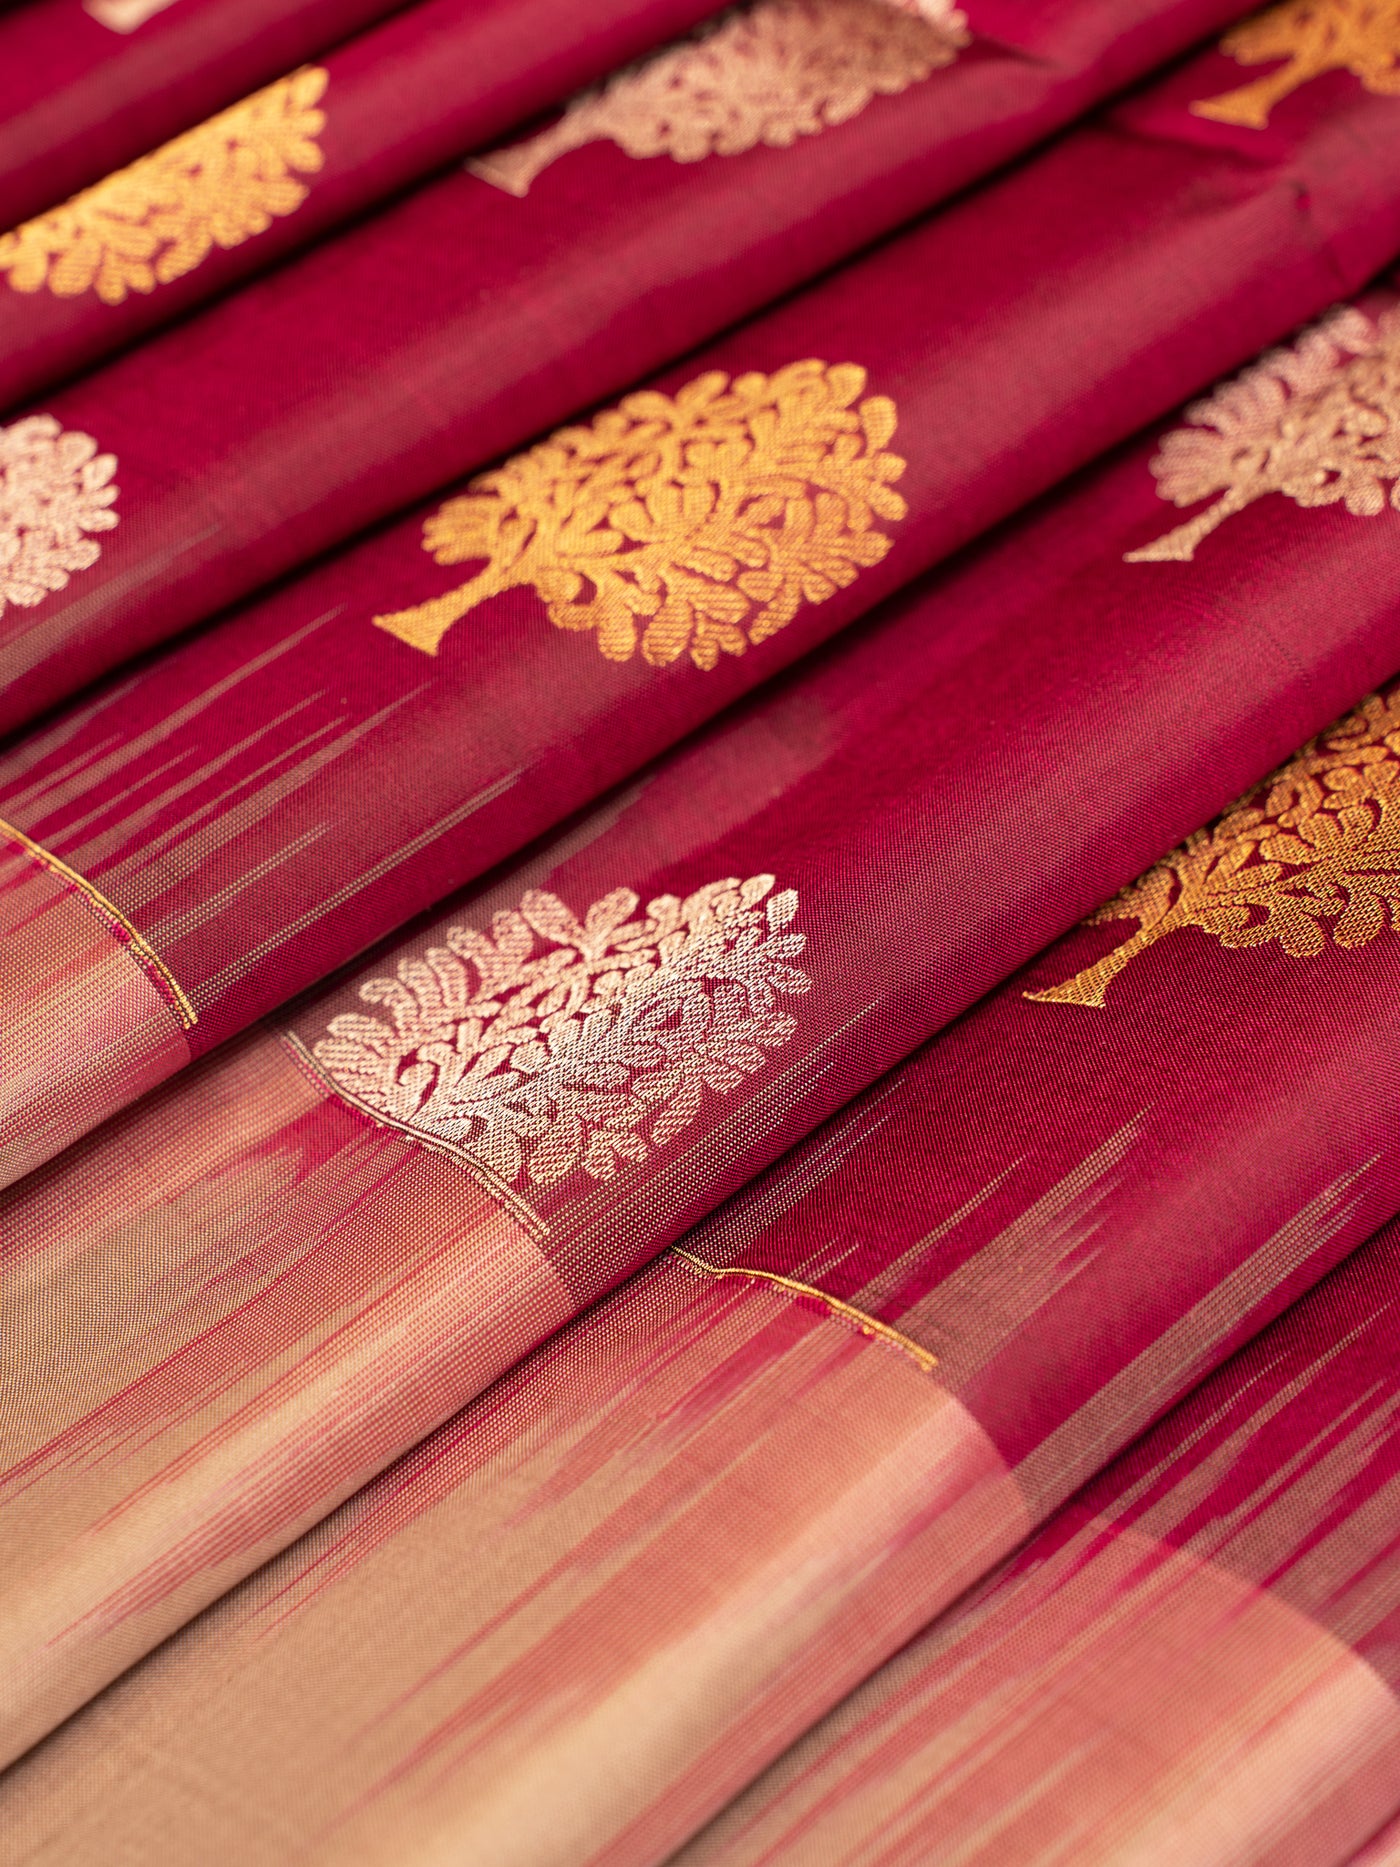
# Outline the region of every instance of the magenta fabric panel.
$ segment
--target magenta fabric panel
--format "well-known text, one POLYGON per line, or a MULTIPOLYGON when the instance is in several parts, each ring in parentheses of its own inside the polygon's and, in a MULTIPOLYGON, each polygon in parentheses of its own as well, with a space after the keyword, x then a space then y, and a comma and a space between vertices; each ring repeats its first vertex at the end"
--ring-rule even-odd
MULTIPOLYGON (((926 148, 944 143, 938 85, 944 71, 795 146, 687 163, 635 159, 595 141, 553 164, 522 200, 456 173, 52 399, 50 415, 119 460, 117 519, 97 562, 34 607, 5 610, 0 720, 13 724, 94 674, 677 354, 926 202, 926 148)), ((1395 104, 1336 72, 1296 92, 1262 132, 1202 120, 1188 105, 1227 86, 1240 67, 1211 51, 1030 163, 727 340, 700 363, 767 368, 817 354, 858 359, 937 449, 910 484, 936 508, 888 563, 905 577, 1370 275, 1400 246, 1400 211, 1385 181, 1400 123, 1395 104)))
POLYGON ((426 0, 330 52, 314 68, 313 149, 300 158, 316 166, 290 171, 295 207, 280 204, 234 243, 216 245, 175 278, 153 277, 155 265, 114 266, 112 280, 99 276, 83 290, 65 282, 62 292, 33 284, 11 265, 0 285, 0 401, 12 404, 112 352, 284 256, 464 152, 496 136, 714 12, 710 0, 600 0, 584 9, 555 0, 426 0))
MULTIPOLYGON (((864 1861, 876 1837, 894 1862, 1115 1860, 1126 1827, 1140 1856, 1238 1864, 1287 1839, 1297 1860, 1340 1863, 1396 1805, 1400 1740, 1394 1342, 1396 1226, 1334 1270, 1400 1192, 1386 1081, 1373 1066, 1393 1042, 1400 945, 1392 924, 1359 941, 1334 895, 1313 894, 1332 938, 1307 951, 1271 889, 1296 831, 1331 881, 1357 873, 1394 895, 1400 864, 1400 699, 1392 689, 1306 747, 1210 834, 1279 826, 1255 847, 1253 914, 1289 946, 1243 938, 1239 919, 1173 927, 1110 979, 1103 1003, 1044 1000, 1102 941, 1065 941, 538 1353, 5 1778, 0 1813, 26 1867, 141 1832, 147 1859, 174 1863, 188 1819, 208 1819, 211 1859, 238 1861, 265 1820, 307 1861, 552 1860, 638 1867, 663 1858, 841 1693, 1014 1549, 1034 1523, 1292 1297, 1332 1275, 1057 1517, 1020 1558, 810 1734, 682 1859, 714 1863, 864 1861), (1145 1050, 1129 1119, 1096 1091, 1145 1050), (1043 1026, 1034 1047, 1006 1039, 1013 1017, 1043 1026), (226 1697, 212 1718, 202 1704, 215 1661, 226 1697), (98 1782, 95 1805, 65 1793, 74 1773, 98 1782), (1017 1402, 1035 1433, 1006 1431, 1017 1402)), ((548 1333, 639 1225, 625 1149, 587 1216, 567 1173, 515 1173, 513 1219, 492 1219, 447 1125, 407 1106, 336 1161, 314 1143, 355 1124, 265 1038, 223 1054, 17 1192, 6 1213, 21 1307, 9 1352, 42 1364, 46 1295, 56 1319, 120 1237, 131 1323, 103 1310, 105 1367, 53 1385, 58 1432, 4 1474, 0 1633, 21 1678, 0 1742, 34 1735, 342 1494, 336 1477, 486 1368, 491 1330, 548 1333), (413 1127, 439 1144, 364 1231, 344 1221, 371 1208, 413 1127), (317 1217, 338 1199, 337 1224, 299 1239, 287 1148, 296 1132, 317 1217), (154 1309, 162 1359, 105 1397, 114 1366, 135 1376, 154 1309), (424 1245, 454 1261, 432 1314, 424 1245), (223 1322, 177 1348, 178 1331, 222 1298, 223 1322), (96 1262, 78 1271, 64 1213, 96 1262), (180 1242, 166 1232, 178 1180, 180 1242)), ((487 954, 459 937, 367 993, 336 1057, 301 1027, 331 1070, 373 1018, 406 1041, 379 1083, 445 1074, 453 955, 487 954)), ((789 963, 811 972, 810 993, 782 992, 800 1027, 840 960, 865 966, 896 915, 822 961, 819 895, 784 904, 768 885, 789 963)), ((595 975, 639 953, 614 898, 572 932, 595 975)), ((558 900, 524 897, 531 927, 563 936, 558 900)), ((495 992, 519 926, 494 921, 495 992)), ((561 1136, 516 1130, 533 1169, 561 1136)), ((662 1149, 640 1187, 665 1201, 662 1149)), ((744 1114, 772 1117, 762 1077, 744 1114)), ((918 914, 917 860, 901 907, 918 914)))
MULTIPOLYGON (((1105 1004, 1026 1001, 1026 985, 1055 987, 1104 954, 1107 921, 1084 929, 980 1009, 972 1001, 1334 718, 1400 658, 1393 601, 1394 515, 1309 507, 1273 493, 1237 510, 1189 561, 1122 561, 1172 522, 1139 449, 1048 504, 979 556, 740 708, 478 889, 294 1009, 287 1037, 266 1026, 218 1052, 10 1191, 3 1215, 16 1312, 4 1339, 19 1368, 52 1365, 80 1277, 103 1280, 103 1355, 44 1389, 13 1425, 10 1628, 32 1689, 14 1703, 10 1744, 28 1742, 433 1427, 573 1313, 660 1251, 941 1025, 967 1014, 922 1058, 686 1244, 710 1264, 815 1284, 939 1356, 938 1383, 1014 1482, 1022 1522, 1039 1515, 1400 1202, 1380 1098, 1369 1109, 1348 1071, 1388 1041, 1396 940, 1317 911, 1344 934, 1312 954, 1166 929, 1110 982, 1105 1004), (1201 1106, 1208 1089, 1236 1125, 1212 1131, 1201 1106), (1275 1178, 1242 1176, 1241 1148, 1275 1178)), ((1394 712, 1372 701, 1356 757, 1350 728, 1306 755, 1349 810, 1357 771, 1391 767, 1394 712)), ((1356 315, 1327 327, 1377 366, 1356 315)), ((1350 385, 1327 339, 1319 392, 1350 385)))
POLYGON ((399 8, 403 0, 167 0, 163 7, 126 0, 28 0, 0 15, 0 225, 7 227, 49 207, 254 88, 399 8))
MULTIPOLYGON (((896 431, 914 510, 888 522, 889 556, 743 656, 724 655, 712 671, 599 656, 589 638, 549 627, 533 589, 509 591, 456 627, 433 658, 371 624, 373 614, 448 578, 425 567, 415 534, 391 532, 112 686, 0 760, 0 817, 94 887, 163 967, 155 989, 184 996, 192 1051, 205 1051, 528 841, 687 732, 768 669, 811 647, 927 554, 918 534, 940 526, 939 464, 896 431)), ((1043 891, 1019 956, 1005 952, 999 918, 937 964, 943 979, 939 1021, 959 1010, 1398 664, 1396 554, 1389 519, 1363 523, 1337 507, 1306 515, 1282 497, 1257 502, 1202 548, 1191 567, 1122 561, 1171 522, 1147 465, 1156 441, 1141 441, 955 571, 898 597, 881 629, 811 674, 822 712, 842 722, 836 745, 885 747, 902 689, 926 695, 908 773, 966 771, 947 910, 997 837, 1023 786, 1039 793, 1038 759, 1062 760, 1075 793, 1099 784, 1104 753, 1077 720, 1083 680, 1140 680, 1199 707, 1194 770, 1181 772, 1171 710, 1152 728, 1155 764, 1113 774, 1113 798, 1129 784, 1143 814, 1085 870, 1073 840, 1059 845, 1064 897, 1043 891), (987 711, 1009 690, 1039 696, 1038 733, 1018 742, 1011 786, 975 759, 987 711), (1282 651, 1300 682, 1282 714, 1249 697, 1282 651), (1048 742, 1050 696, 1065 722, 1048 742)), ((81 1095, 91 1063, 78 1045, 60 1071, 71 1110, 42 1146, 45 1155, 100 1118, 81 1095)), ((39 950, 16 996, 49 1005, 48 958, 39 950)), ((859 818, 869 777, 835 789, 859 818)), ((61 1032, 70 1015, 56 998, 46 1021, 61 1032)), ((12 1110, 12 1136, 33 1125, 21 1105, 12 1110)))
MULTIPOLYGON (((1400 946, 1387 921, 1361 941, 1340 920, 1343 892, 1392 887, 1398 867, 1392 804, 1374 810, 1366 883, 1341 880, 1314 950, 1270 915, 1264 876, 1245 915, 1243 883, 1228 903, 1143 938, 1133 919, 1094 917, 1057 944, 732 1203, 690 1242, 706 1260, 802 1279, 913 1337, 938 1356, 939 1375, 985 1429, 1039 1517, 1090 1478, 1102 1460, 1400 1207, 1400 1173, 1387 1086, 1372 1065, 1396 1045, 1395 992, 1400 946), (1108 954, 1124 963, 1101 994, 1047 998, 1108 954)), ((1340 774, 1322 825, 1338 824, 1352 781, 1376 752, 1393 764, 1400 720, 1394 689, 1368 704, 1357 740, 1350 725, 1307 751, 1340 774)), ((1132 726, 1112 727, 1095 706, 1105 757, 1138 763, 1132 726)), ((1063 808, 1079 816, 1082 788, 1054 786, 1063 808)), ((1044 849, 1044 830, 1026 821, 1021 847, 1044 849)), ((1262 870, 1278 843, 1266 840, 1254 863, 1262 870)))
POLYGON ((1400 1540, 1394 1503, 1400 1475, 1395 1357, 1400 1241, 1393 1223, 1211 1378, 1065 1508, 994 1581, 974 1593, 813 1732, 680 1858, 687 1867, 783 1867, 818 1860, 840 1867, 877 1857, 899 1867, 934 1859, 978 1864, 1183 1858, 1201 1862, 1298 1861, 1316 1867, 1394 1859, 1394 1829, 1367 1840, 1400 1806, 1400 1540))

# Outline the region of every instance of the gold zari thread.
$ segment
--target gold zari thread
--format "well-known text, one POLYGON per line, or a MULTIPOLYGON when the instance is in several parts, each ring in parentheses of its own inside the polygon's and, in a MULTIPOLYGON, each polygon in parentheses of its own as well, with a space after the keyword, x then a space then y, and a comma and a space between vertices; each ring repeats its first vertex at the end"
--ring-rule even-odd
POLYGON ((1106 956, 1058 986, 1024 994, 1031 1001, 1102 1007, 1109 984, 1142 952, 1176 930, 1191 926, 1215 937, 1228 949, 1275 943, 1293 958, 1316 957, 1330 944, 1345 949, 1366 945, 1388 927, 1400 933, 1400 692, 1373 697, 1310 743, 1209 827, 1200 830, 1089 919, 1088 925, 1135 918, 1139 929, 1106 956))
POLYGON ((1232 91, 1190 104, 1194 115, 1258 130, 1266 127, 1273 107, 1309 81, 1333 70, 1347 71, 1370 92, 1383 95, 1400 95, 1400 0, 1283 0, 1228 32, 1220 43, 1220 50, 1246 66, 1281 59, 1280 68, 1232 91))
POLYGON ((795 1294, 818 1301, 834 1314, 853 1324, 862 1334, 886 1341, 912 1358, 925 1374, 932 1372, 938 1366, 938 1357, 891 1326, 818 1288, 773 1272, 737 1266, 723 1267, 710 1264, 677 1245, 672 1245, 672 1253, 700 1272, 717 1279, 737 1277, 761 1281, 795 1294))
POLYGON ((143 967, 157 974, 169 993, 174 1011, 183 1028, 192 1028, 199 1020, 194 1007, 165 962, 124 914, 91 882, 17 828, 0 819, 0 836, 9 839, 23 848, 30 857, 78 890, 103 917, 120 928, 132 953, 143 967))
POLYGON ((623 662, 638 650, 652 666, 666 666, 688 651, 697 668, 714 669, 722 653, 739 655, 785 627, 804 604, 826 601, 887 555, 892 541, 875 523, 903 518, 907 504, 892 488, 907 463, 887 450, 898 421, 889 397, 864 395, 867 371, 855 364, 803 360, 772 374, 707 372, 670 396, 650 389, 629 395, 586 427, 569 427, 471 482, 466 493, 448 500, 424 525, 423 547, 442 565, 486 560, 481 572, 445 595, 373 621, 422 653, 436 654, 446 630, 486 599, 513 589, 533 586, 556 628, 593 633, 604 657, 623 662))
POLYGON ((326 120, 317 106, 329 79, 325 69, 309 66, 278 80, 42 215, 0 236, 0 265, 15 290, 31 294, 45 287, 57 297, 74 297, 91 290, 108 305, 120 304, 131 291, 148 293, 195 270, 216 247, 231 250, 299 208, 309 191, 299 177, 320 171, 324 158, 315 140, 326 120))

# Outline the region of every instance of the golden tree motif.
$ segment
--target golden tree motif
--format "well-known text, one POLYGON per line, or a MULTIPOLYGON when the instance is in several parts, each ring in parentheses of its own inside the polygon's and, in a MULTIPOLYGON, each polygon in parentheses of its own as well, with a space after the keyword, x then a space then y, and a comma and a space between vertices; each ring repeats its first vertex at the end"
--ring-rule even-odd
POLYGON ((610 140, 631 157, 693 162, 713 154, 734 155, 763 144, 782 148, 857 115, 878 95, 897 94, 953 61, 968 39, 964 16, 946 0, 759 0, 728 12, 693 35, 575 98, 556 124, 514 147, 490 153, 467 164, 476 175, 509 192, 523 197, 541 171, 561 155, 595 141, 610 140))
POLYGON ((1400 687, 1368 700, 1317 739, 1090 918, 1088 924, 1133 919, 1139 928, 1128 940, 1060 986, 1024 995, 1036 1001, 1102 1007, 1109 984, 1142 952, 1179 928, 1197 927, 1230 948, 1255 947, 1275 940, 1292 957, 1315 957, 1330 943, 1345 949, 1367 944, 1386 928, 1400 933, 1400 687))
POLYGON ((395 977, 368 980, 359 996, 388 1015, 338 1014, 313 1049, 316 1062, 342 1091, 395 1123, 457 1146, 504 1181, 548 1185, 580 1168, 595 1179, 612 1177, 621 1159, 641 1162, 697 1118, 708 1095, 729 1095, 795 1034, 797 1023, 779 1001, 808 991, 811 979, 796 964, 807 938, 793 927, 799 900, 770 874, 709 883, 687 898, 657 896, 638 917, 639 896, 621 887, 590 906, 581 921, 553 894, 532 889, 515 909, 496 913, 488 930, 449 928, 445 945, 400 962, 395 977))
POLYGON ((1294 345, 1270 352, 1244 373, 1186 411, 1187 428, 1168 433, 1151 465, 1161 496, 1182 507, 1220 493, 1211 507, 1144 547, 1125 554, 1127 562, 1191 560, 1198 545, 1227 518, 1267 494, 1281 493, 1307 508, 1342 503, 1353 516, 1374 516, 1400 503, 1400 482, 1400 310, 1386 311, 1376 324, 1354 308, 1341 308, 1304 334, 1294 345))
POLYGON ((1344 70, 1360 80, 1368 91, 1385 95, 1400 94, 1400 0, 1284 0, 1230 31, 1221 41, 1221 50, 1242 64, 1253 65, 1275 60, 1285 61, 1277 70, 1227 93, 1191 104, 1193 113, 1213 120, 1253 128, 1264 128, 1274 105, 1314 78, 1332 70, 1344 70))
POLYGON ((55 296, 74 297, 92 289, 106 304, 120 304, 131 291, 147 293, 194 270, 216 246, 228 250, 267 230, 274 219, 293 213, 308 193, 298 176, 319 172, 324 158, 314 139, 325 125, 324 113, 316 107, 329 77, 321 68, 304 68, 265 88, 72 198, 64 205, 0 236, 0 265, 14 289, 31 294, 46 286, 55 296))
POLYGON ((707 372, 670 397, 652 390, 629 395, 586 427, 569 427, 472 482, 425 522, 423 546, 441 565, 486 560, 480 573, 451 592, 411 609, 374 618, 376 625, 432 655, 448 628, 487 598, 516 587, 534 586, 557 628, 593 632, 605 657, 626 661, 638 647, 652 665, 667 665, 688 650, 698 668, 713 669, 722 653, 740 654, 785 626, 803 603, 822 603, 886 555, 892 543, 874 521, 901 519, 908 508, 892 487, 906 463, 885 449, 896 428, 896 407, 886 396, 861 397, 867 374, 860 366, 807 360, 768 375, 707 372))

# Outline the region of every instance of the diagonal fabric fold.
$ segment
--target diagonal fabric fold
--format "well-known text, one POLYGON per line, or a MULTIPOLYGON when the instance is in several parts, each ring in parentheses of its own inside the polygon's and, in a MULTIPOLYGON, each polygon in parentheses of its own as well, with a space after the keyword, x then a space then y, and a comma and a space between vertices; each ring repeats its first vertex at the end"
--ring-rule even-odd
MULTIPOLYGON (((12 727, 96 675, 666 363, 926 207, 947 173, 926 155, 949 145, 939 98, 965 67, 961 59, 817 134, 685 162, 633 157, 609 140, 572 149, 519 198, 467 172, 452 173, 50 398, 44 408, 85 487, 97 474, 116 501, 37 576, 10 579, 0 630, 0 725, 12 727)), ((1262 132, 1201 119, 1189 106, 1236 65, 1210 51, 1069 134, 1053 148, 750 326, 698 362, 772 373, 814 355, 867 368, 933 448, 911 483, 942 515, 897 561, 906 577, 1367 279, 1400 249, 1400 215, 1386 183, 1400 110, 1350 79, 1300 88, 1262 132)), ((33 417, 7 429, 8 446, 28 448, 33 417)), ((977 71, 1008 62, 993 48, 977 71)), ((39 549, 42 526, 19 527, 39 549)))
MULTIPOLYGON (((1188 566, 1123 561, 1164 522, 1141 448, 1024 519, 1003 539, 729 717, 392 949, 297 1008, 284 1035, 264 1026, 200 1065, 11 1191, 5 1202, 7 1407, 0 1599, 14 1692, 5 1748, 13 1755, 414 1443, 579 1309, 658 1253, 787 1147, 1250 783, 1397 662, 1393 520, 1262 497, 1231 519, 1188 566), (100 1319, 75 1356, 74 1317, 100 1319)), ((752 1251, 731 1218, 693 1256, 811 1284, 932 1350, 938 1383, 1015 1471, 1018 1507, 1042 1514, 1251 1325, 1395 1209, 1388 1170, 1352 1153, 1363 1124, 1349 1107, 1342 1164, 1306 1162, 1273 1204, 1251 1186, 1244 1259, 1214 1233, 1159 1286, 1160 1249, 1102 1254, 1060 1297, 1087 1340, 1083 1391, 1065 1378, 1063 1343, 1011 1304, 1006 1359, 935 1333, 957 1308, 929 1295, 948 1250, 918 1249, 967 1208, 966 1249, 1065 1185, 1051 1238, 1072 1230, 1075 1175, 1109 1176, 1138 1126, 1199 1119, 1197 1077, 1164 1082, 1175 1013, 1117 1062, 1117 1008, 1154 966, 1186 964, 1201 928, 1183 928, 1123 969, 1103 1009, 1000 995, 949 1034, 910 1075, 911 1132, 874 1180, 904 1189, 866 1255, 810 1257, 825 1221, 765 1229, 762 1190, 752 1251), (1122 1090, 1090 1137, 1067 1096, 1056 1141, 1041 1086, 1083 1079, 1095 1118, 1111 1084, 1122 1090), (948 1082, 938 1151, 918 1143, 927 1097, 948 1082), (1022 1132, 1044 1143, 1021 1179, 997 1191, 1022 1132)), ((1216 1026, 1257 1060, 1321 1019, 1332 969, 1252 938, 1222 955, 1224 1004, 1187 1060, 1205 1076, 1216 1026), (1230 997, 1230 967, 1271 966, 1301 996, 1290 1017, 1230 997)), ((1387 702, 1318 751, 1350 809, 1344 773, 1389 769, 1387 702)), ((1099 959, 1107 941, 1095 922, 1034 981, 1052 989, 1099 959)), ((1301 900, 1321 875, 1289 845, 1273 862, 1301 900)), ((921 1541, 924 1587, 897 1591, 927 1619, 940 1574, 921 1541)), ((1324 949, 1383 972, 1392 939, 1324 949)), ((841 1138, 792 1168, 797 1189, 849 1149, 841 1138)), ((1037 1304, 1059 1291, 1058 1260, 1022 1288, 1037 1304)), ((893 1343, 879 1342, 901 1382, 927 1372, 893 1343)), ((721 1309, 744 1290, 685 1268, 721 1309)), ((972 1320, 999 1313, 975 1279, 965 1299, 972 1320)), ((1205 905, 1229 934, 1236 898, 1205 905)), ((798 1313, 846 1324, 794 1292, 798 1313)), ((835 1235, 863 1238, 869 1214, 835 1235)))
POLYGON ((968 1597, 805 1738, 677 1860, 693 1867, 754 1863, 975 1862, 1304 1860, 1318 1867, 1393 1859, 1394 1831, 1361 1846, 1400 1807, 1400 1708, 1394 1632, 1400 1605, 1400 1546, 1395 1535, 1397 1226, 1392 1223, 1211 1378, 1055 1517, 999 1575, 968 1597))
MULTIPOLYGON (((978 251, 990 233, 1064 243, 1051 208, 1065 161, 1079 174, 1089 145, 1115 142, 1117 131, 1081 129, 1031 166, 727 338, 710 353, 485 475, 421 519, 401 522, 106 687, 0 755, 0 821, 55 874, 70 873, 111 912, 88 922, 90 958, 125 1009, 94 1004, 67 956, 51 964, 43 946, 5 982, 27 1067, 13 1072, 3 1126, 6 1180, 38 1163, 185 1060, 235 1032, 626 776, 770 672, 814 646, 1174 392, 1195 387, 1205 353, 1235 344, 1234 292, 1267 275, 1265 330, 1286 300, 1279 253, 1249 248, 1291 198, 1266 160, 1269 194, 1229 203, 1158 177, 1136 205, 1150 220, 1125 250, 1110 213, 1089 242, 1077 226, 1051 315, 1014 295, 997 307, 979 284, 950 285, 940 328, 928 328, 921 269, 941 250, 950 281, 979 279, 978 251), (1109 258, 1125 293, 1134 275, 1157 276, 1160 303, 1135 325, 1103 318, 1109 258), (1173 275, 1198 241, 1213 267, 1179 289, 1173 275), (994 404, 978 391, 993 366, 1011 386, 994 404), (68 1041, 77 1002, 92 1029, 86 1043, 68 1041)), ((82 491, 89 526, 111 539, 113 462, 29 422, 23 473, 82 491)), ((1344 382, 1390 353, 1366 313, 1354 310, 1304 340, 1294 368, 1344 382)), ((1344 163, 1308 211, 1342 245, 1362 234, 1342 213, 1344 163)), ((1113 604, 1163 586, 1171 571, 1138 565, 1108 574, 1113 604)), ((1131 548, 1158 548, 1150 482, 1140 470, 1130 480, 1144 519, 1131 548)), ((1080 520, 1085 555, 1121 513, 1108 494, 1080 520)), ((1327 284, 1326 243, 1294 277, 1304 300, 1327 284)), ((1241 525, 1273 481, 1234 489, 1241 525)), ((1117 139, 1154 168, 1162 151, 1151 139, 1117 139)), ((1146 123, 1169 107, 1151 91, 1133 105, 1146 123)), ((31 882, 11 921, 26 926, 31 882)), ((1172 123, 1194 120, 1173 100, 1172 123)))
POLYGON ((31 0, 0 15, 0 225, 8 227, 44 209, 245 94, 401 7, 400 0, 174 0, 31 0))
MULTIPOLYGON (((1059 1508, 1046 1529, 779 1762, 679 1860, 735 1862, 1158 1860, 1343 1862, 1395 1808, 1400 1736, 1394 1637, 1400 1558, 1394 1524, 1396 1221, 1400 1174, 1387 1084, 1373 1064, 1395 1040, 1400 941, 1392 927, 1307 954, 1280 948, 1266 890, 1288 895, 1272 836, 1252 846, 1257 941, 1237 923, 1181 930, 1133 963, 1103 1007, 1047 1000, 1041 988, 1101 944, 1102 918, 1079 929, 393 1467, 351 1503, 192 1625, 9 1775, 0 1806, 24 1864, 87 1860, 119 1841, 161 1867, 197 1820, 212 1862, 242 1860, 259 1840, 309 1862, 660 1862, 814 1716, 1059 1508), (1086 1490, 1082 1482, 1204 1376, 1206 1383, 1086 1490)), ((1400 875, 1400 715, 1393 690, 1307 745, 1220 822, 1368 823, 1400 875)), ((102 1603, 113 1619, 138 1605, 130 1584, 102 1603)))
POLYGON ((10 404, 126 346, 471 149, 510 130, 588 82, 696 24, 711 10, 708 0, 605 0, 584 10, 552 0, 423 0, 305 65, 273 76, 272 82, 199 124, 181 120, 177 137, 155 149, 141 142, 125 167, 84 176, 90 184, 59 205, 50 193, 0 240, 0 399, 10 404))

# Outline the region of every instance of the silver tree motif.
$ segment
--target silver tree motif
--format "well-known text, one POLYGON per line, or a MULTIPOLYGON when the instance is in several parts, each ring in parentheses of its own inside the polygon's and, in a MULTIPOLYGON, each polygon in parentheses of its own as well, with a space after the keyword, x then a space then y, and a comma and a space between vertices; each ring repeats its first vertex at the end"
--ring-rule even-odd
POLYGON ((947 0, 756 0, 726 11, 687 38, 625 69, 572 101, 558 122, 522 143, 475 158, 467 165, 475 174, 508 192, 523 197, 542 170, 567 152, 606 139, 637 160, 668 156, 679 163, 739 154, 762 144, 780 148, 851 119, 877 96, 898 94, 951 62, 969 42, 965 16, 947 0))
POLYGON ((63 431, 53 416, 35 414, 0 430, 0 614, 8 602, 31 607, 66 585, 72 572, 90 567, 100 556, 100 546, 89 534, 114 528, 119 518, 111 509, 119 490, 110 482, 118 464, 113 454, 98 454, 94 438, 77 431, 63 431))
POLYGON ((1400 310, 1386 311, 1375 324, 1357 309, 1343 306, 1331 313, 1292 344, 1267 353, 1246 371, 1185 411, 1188 427, 1168 433, 1151 465, 1161 496, 1182 507, 1221 494, 1203 513, 1125 557, 1128 562, 1192 559, 1197 546, 1228 517, 1268 494, 1280 493, 1306 508, 1341 503, 1355 516, 1373 516, 1400 502, 1400 488, 1383 484, 1400 478, 1400 310))
POLYGON ((611 1177, 620 1159, 641 1162, 697 1117, 706 1093, 729 1094, 795 1033, 796 1020, 778 1005, 781 996, 805 993, 812 982, 795 964, 806 937, 790 928, 798 906, 795 890, 773 893, 773 875, 714 881, 685 899, 658 896, 637 919, 638 895, 622 887, 591 905, 581 923, 552 893, 529 891, 516 909, 495 914, 489 934, 467 927, 449 929, 446 945, 400 962, 395 978, 373 978, 359 989, 364 1001, 385 1007, 389 1019, 356 1013, 335 1016, 313 1053, 335 1084, 388 1119, 459 1145, 507 1183, 553 1184, 579 1167, 595 1178, 611 1177))

